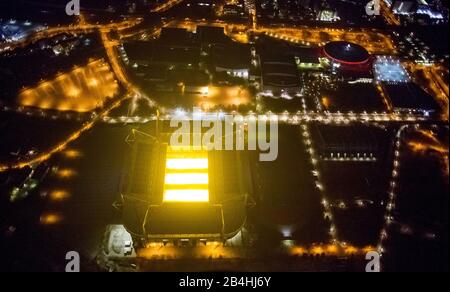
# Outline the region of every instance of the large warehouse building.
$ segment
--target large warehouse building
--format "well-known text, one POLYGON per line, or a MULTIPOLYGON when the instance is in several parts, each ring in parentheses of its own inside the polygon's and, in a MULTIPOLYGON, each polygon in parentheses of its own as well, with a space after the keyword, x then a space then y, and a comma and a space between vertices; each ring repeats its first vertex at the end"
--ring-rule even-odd
POLYGON ((190 148, 174 148, 165 143, 144 134, 135 132, 131 143, 132 147, 125 170, 122 197, 124 226, 136 242, 143 244, 151 242, 171 242, 176 243, 187 242, 224 241, 237 235, 245 223, 247 202, 250 186, 247 159, 242 151, 206 151, 190 148))

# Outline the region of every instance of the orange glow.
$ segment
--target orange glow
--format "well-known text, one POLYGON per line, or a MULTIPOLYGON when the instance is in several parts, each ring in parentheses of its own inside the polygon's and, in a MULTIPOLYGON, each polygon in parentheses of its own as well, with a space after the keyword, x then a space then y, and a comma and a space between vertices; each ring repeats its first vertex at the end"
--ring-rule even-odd
POLYGON ((292 254, 295 255, 302 255, 308 252, 307 251, 305 248, 298 246, 296 248, 295 246, 292 250, 292 254))
POLYGON ((376 251, 378 250, 374 247, 372 246, 367 246, 363 248, 363 252, 366 254, 369 252, 376 251))
POLYGON ((76 89, 76 88, 72 88, 68 90, 68 95, 71 97, 76 97, 80 94, 79 90, 76 89))
POLYGON ((80 152, 76 150, 66 150, 64 153, 64 154, 66 158, 70 158, 73 159, 78 158, 82 156, 81 152, 80 152))
POLYGON ((167 0, 167 1, 159 5, 151 11, 154 12, 164 12, 168 10, 174 6, 184 1, 182 0, 167 0))
POLYGON ((397 25, 397 26, 401 24, 399 19, 397 17, 391 10, 384 1, 380 1, 380 6, 382 13, 383 16, 388 24, 393 25, 397 25))
POLYGON ((237 86, 209 86, 209 93, 207 98, 201 97, 196 97, 195 102, 196 106, 200 107, 204 110, 208 110, 217 106, 234 106, 250 104, 253 100, 252 96, 248 89, 237 86))
POLYGON ((68 169, 62 169, 58 171, 57 174, 60 178, 70 178, 76 175, 76 172, 74 170, 68 169))
POLYGON ((326 250, 327 252, 328 253, 333 254, 337 254, 339 250, 338 251, 338 246, 333 244, 329 244, 331 245, 328 245, 326 250))
POLYGON ((68 198, 69 197, 69 193, 67 191, 59 190, 55 190, 57 191, 52 191, 50 194, 50 199, 53 201, 62 201, 68 198))
POLYGON ((46 213, 48 214, 43 214, 40 218, 40 220, 41 224, 46 225, 54 225, 60 223, 62 220, 62 216, 58 215, 60 214, 52 213, 46 213))
POLYGON ((327 97, 323 97, 322 100, 322 105, 327 109, 329 109, 331 105, 331 102, 329 98, 327 97))
POLYGON ((425 143, 416 142, 412 141, 414 142, 409 142, 408 145, 414 152, 423 152, 427 150, 432 150, 441 154, 448 154, 449 150, 443 146, 437 145, 423 144, 425 143))
POLYGON ((352 246, 349 246, 345 248, 345 254, 354 254, 358 253, 358 249, 357 248, 352 246))
POLYGON ((316 246, 311 249, 311 253, 315 255, 323 254, 324 253, 324 249, 320 246, 316 246))
MULTIPOLYGON (((99 84, 98 80, 94 78, 93 78, 89 81, 88 85, 89 83, 89 86, 98 86, 99 84)), ((106 79, 109 79, 110 76, 107 76, 106 79)))
POLYGON ((21 92, 18 97, 18 104, 45 109, 55 109, 61 111, 67 111, 84 112, 91 111, 100 106, 109 98, 114 97, 118 92, 118 87, 111 75, 112 73, 108 64, 103 60, 97 60, 91 62, 87 65, 57 77, 52 80, 44 82, 32 89, 28 89, 21 92))

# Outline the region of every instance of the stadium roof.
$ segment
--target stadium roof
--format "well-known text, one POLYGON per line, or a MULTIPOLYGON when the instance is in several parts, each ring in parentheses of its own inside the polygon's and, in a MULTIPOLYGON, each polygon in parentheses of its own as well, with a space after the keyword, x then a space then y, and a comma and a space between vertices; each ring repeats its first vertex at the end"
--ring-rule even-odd
POLYGON ((351 65, 352 64, 362 64, 368 62, 370 56, 367 50, 363 47, 359 45, 353 43, 342 41, 333 41, 335 42, 330 42, 324 46, 324 52, 326 56, 338 62, 347 64, 351 65))
POLYGON ((188 239, 192 238, 221 240, 230 238, 240 230, 246 219, 246 203, 248 191, 250 187, 249 176, 242 151, 203 151, 192 149, 181 149, 169 147, 153 138, 137 133, 135 135, 125 172, 122 197, 123 201, 123 218, 126 229, 135 237, 150 240, 177 239, 188 239))

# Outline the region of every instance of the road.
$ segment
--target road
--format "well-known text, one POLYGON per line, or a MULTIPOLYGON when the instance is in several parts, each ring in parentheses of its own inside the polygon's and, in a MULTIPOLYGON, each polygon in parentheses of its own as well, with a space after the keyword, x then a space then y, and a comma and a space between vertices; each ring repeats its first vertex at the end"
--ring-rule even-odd
MULTIPOLYGON (((291 113, 287 112, 278 114, 268 112, 266 113, 244 113, 232 112, 231 114, 236 116, 239 120, 241 116, 244 122, 254 119, 257 115, 264 120, 275 119, 280 123, 293 124, 293 125, 305 122, 316 122, 326 124, 344 125, 354 123, 389 123, 409 123, 407 124, 424 122, 428 123, 432 122, 443 123, 446 121, 440 121, 420 114, 408 113, 350 113, 335 113, 323 112, 301 111, 296 113, 291 113)), ((156 120, 157 118, 156 114, 151 116, 139 116, 121 117, 115 118, 107 116, 103 118, 103 122, 112 124, 125 123, 144 124, 156 120)), ((181 114, 173 113, 175 114, 168 113, 161 115, 158 119, 161 121, 169 121, 174 118, 192 118, 192 113, 181 114)))
POLYGON ((175 6, 182 3, 185 0, 167 0, 166 2, 156 7, 151 11, 155 13, 160 13, 165 12, 169 10, 175 6))
POLYGON ((435 65, 427 66, 410 62, 406 62, 404 65, 412 74, 414 80, 419 84, 425 88, 430 94, 434 96, 441 107, 443 112, 442 119, 448 121, 449 119, 449 89, 448 80, 446 80, 445 76, 448 76, 448 69, 447 69, 440 65, 435 65))
POLYGON ((120 31, 125 29, 130 28, 140 23, 142 21, 139 19, 131 19, 119 23, 101 24, 88 24, 84 22, 77 24, 66 26, 51 27, 43 31, 38 32, 29 37, 17 42, 2 44, 0 44, 0 52, 8 51, 12 51, 16 49, 25 47, 29 45, 37 42, 41 40, 51 38, 56 36, 60 34, 69 33, 89 33, 101 30, 111 31, 114 30, 120 31))
MULTIPOLYGON (((16 169, 22 169, 28 167, 33 167, 51 158, 53 155, 62 151, 71 143, 78 139, 83 134, 91 129, 96 123, 104 118, 114 109, 121 105, 123 101, 132 98, 143 96, 139 89, 129 81, 123 68, 120 64, 119 58, 115 48, 118 43, 110 39, 107 35, 113 30, 118 30, 128 28, 139 23, 139 21, 133 22, 126 21, 118 24, 109 24, 105 26, 83 24, 74 26, 72 31, 84 31, 87 29, 99 30, 101 34, 103 45, 107 54, 108 60, 113 70, 116 77, 119 81, 126 89, 128 93, 105 108, 97 115, 83 125, 80 129, 73 133, 62 142, 45 152, 41 153, 35 157, 29 159, 15 164, 4 164, 0 163, 0 172, 16 169)), ((54 29, 50 29, 50 33, 45 35, 57 34, 61 33, 61 28, 56 28, 54 29)), ((39 39, 43 38, 43 35, 39 34, 34 38, 39 39)))
POLYGON ((75 141, 83 134, 93 128, 94 125, 103 118, 107 116, 111 111, 121 105, 123 101, 124 101, 132 97, 129 95, 125 95, 109 106, 102 110, 102 111, 99 115, 94 117, 91 121, 84 123, 82 127, 57 145, 50 149, 45 152, 41 153, 34 157, 22 161, 18 163, 12 164, 4 164, 0 163, 0 172, 4 172, 10 170, 23 169, 29 167, 33 167, 43 162, 48 160, 55 154, 64 151, 68 145, 75 141))
POLYGON ((399 19, 394 14, 390 9, 384 0, 380 0, 380 4, 381 12, 382 16, 384 17, 386 21, 389 25, 398 26, 401 24, 399 19))

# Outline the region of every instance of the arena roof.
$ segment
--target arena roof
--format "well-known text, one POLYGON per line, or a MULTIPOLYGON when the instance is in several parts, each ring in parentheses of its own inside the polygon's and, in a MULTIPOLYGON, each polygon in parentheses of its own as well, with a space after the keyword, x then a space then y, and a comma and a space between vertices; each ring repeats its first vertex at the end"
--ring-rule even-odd
POLYGON ((333 41, 335 42, 330 42, 324 46, 324 52, 326 56, 332 59, 337 62, 352 65, 364 64, 364 63, 368 62, 370 56, 367 50, 363 47, 359 45, 353 43, 342 41, 333 41))

